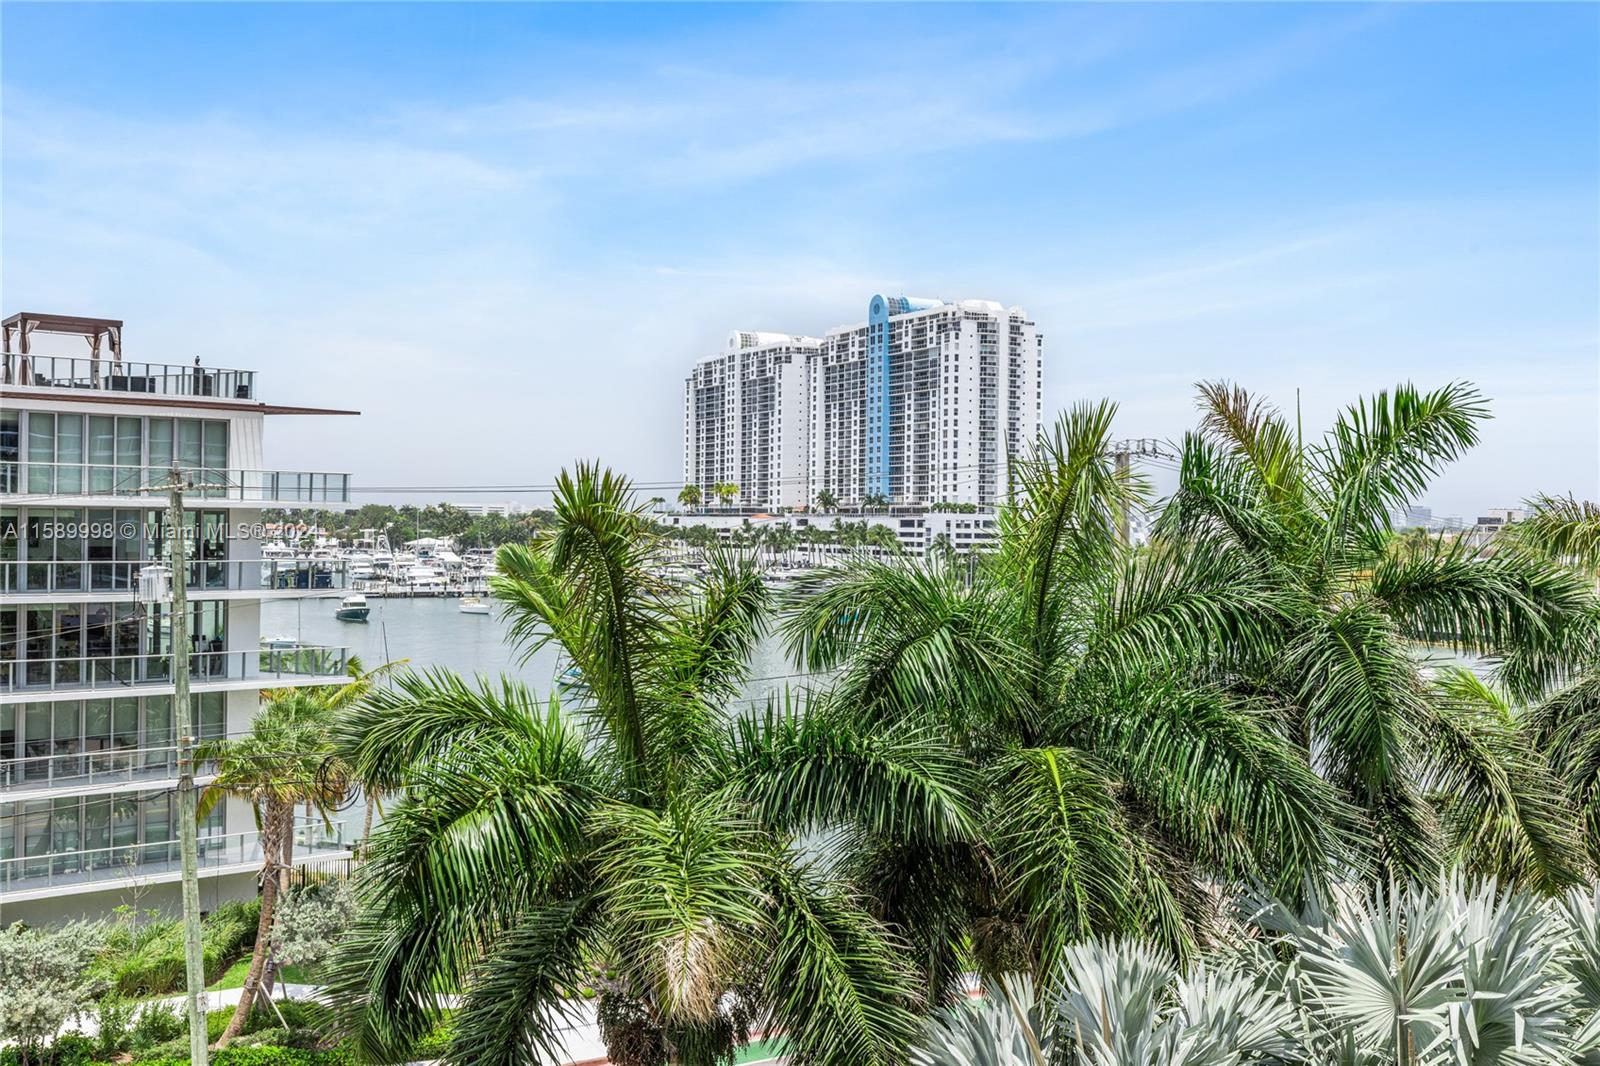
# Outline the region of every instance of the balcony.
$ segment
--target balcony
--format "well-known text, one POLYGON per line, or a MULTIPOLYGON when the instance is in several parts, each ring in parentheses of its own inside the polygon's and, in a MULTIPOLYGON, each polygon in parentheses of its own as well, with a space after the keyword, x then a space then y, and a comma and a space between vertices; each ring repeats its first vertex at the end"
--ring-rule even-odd
MULTIPOLYGON (((0 660, 0 697, 33 698, 56 692, 116 693, 141 686, 169 686, 173 680, 173 655, 157 654, 0 660)), ((228 682, 253 682, 264 688, 316 679, 336 679, 345 676, 349 649, 297 644, 289 647, 263 646, 258 650, 196 652, 190 656, 190 682, 196 688, 228 682)))
MULTIPOLYGON (((159 504, 171 475, 171 466, 101 466, 78 463, 47 463, 20 461, 0 464, 0 494, 50 497, 53 503, 64 497, 156 497, 159 504)), ((271 504, 346 504, 350 502, 350 474, 342 473, 252 470, 218 467, 181 466, 180 473, 186 483, 185 500, 271 504)))
MULTIPOLYGON (((116 748, 13 758, 0 761, 0 800, 19 803, 19 794, 59 790, 73 793, 114 789, 125 786, 172 780, 178 776, 178 749, 175 745, 145 748, 116 748)), ((215 770, 211 763, 196 763, 195 776, 206 776, 215 770)))
MULTIPOLYGON (((228 591, 263 592, 318 591, 337 592, 349 586, 344 560, 192 560, 189 565, 188 589, 190 597, 205 598, 207 593, 228 591)), ((140 569, 160 563, 154 560, 129 561, 37 562, 8 561, 0 564, 0 592, 17 594, 102 593, 134 592, 138 587, 140 569)))
POLYGON ((137 394, 253 400, 255 396, 255 371, 244 370, 74 357, 13 354, 15 380, 7 379, 6 384, 44 388, 108 391, 137 394))
MULTIPOLYGON (((0 898, 10 893, 71 889, 100 884, 110 884, 123 879, 177 877, 180 872, 179 842, 175 840, 128 844, 0 859, 0 898)), ((258 830, 228 834, 202 835, 198 841, 198 865, 202 876, 232 868, 252 869, 259 866, 263 857, 258 830)), ((317 819, 300 823, 294 831, 294 862, 347 852, 342 826, 337 824, 330 829, 317 819)))

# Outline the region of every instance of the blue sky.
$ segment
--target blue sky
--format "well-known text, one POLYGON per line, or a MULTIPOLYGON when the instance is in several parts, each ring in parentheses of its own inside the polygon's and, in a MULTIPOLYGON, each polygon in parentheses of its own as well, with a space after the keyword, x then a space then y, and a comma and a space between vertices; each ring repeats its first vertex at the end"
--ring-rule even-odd
POLYGON ((1592 5, 957 6, 5 5, 2 9, 3 307, 123 317, 130 356, 261 368, 268 399, 362 408, 362 420, 282 419, 268 428, 272 465, 351 469, 366 485, 542 482, 573 456, 598 456, 648 482, 679 477, 680 387, 686 368, 736 327, 811 333, 861 319, 873 291, 994 299, 1028 308, 1047 334, 1046 409, 1111 395, 1128 436, 1175 436, 1192 421, 1192 382, 1225 376, 1302 409, 1311 428, 1358 394, 1408 379, 1430 386, 1469 377, 1495 401, 1484 444, 1427 494, 1441 513, 1468 514, 1542 490, 1600 496, 1600 9, 1592 5))

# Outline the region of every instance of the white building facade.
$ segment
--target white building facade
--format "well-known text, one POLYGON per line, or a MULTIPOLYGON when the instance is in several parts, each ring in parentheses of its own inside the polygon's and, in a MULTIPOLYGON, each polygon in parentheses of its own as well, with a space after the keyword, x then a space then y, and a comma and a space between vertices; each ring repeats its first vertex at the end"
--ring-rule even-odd
POLYGON ((770 334, 734 334, 726 352, 700 361, 685 387, 684 482, 698 485, 709 503, 708 486, 726 480, 740 484, 739 504, 746 508, 792 508, 808 505, 825 491, 844 506, 873 500, 885 505, 931 506, 949 502, 991 509, 1007 498, 1013 462, 1025 455, 1037 436, 1042 410, 1042 335, 1024 311, 983 300, 949 301, 879 294, 870 299, 866 323, 829 330, 821 340, 770 334))
MULTIPOLYGON (((141 599, 140 572, 167 559, 166 485, 174 462, 182 472, 188 568, 191 698, 200 739, 239 735, 248 730, 263 689, 330 683, 345 672, 344 649, 264 646, 260 606, 266 599, 338 596, 345 590, 342 563, 261 560, 263 507, 345 507, 350 499, 348 474, 265 470, 264 427, 267 414, 353 414, 273 405, 257 400, 255 372, 122 360, 120 321, 26 313, 6 319, 0 382, 0 924, 103 913, 120 902, 175 907, 178 874, 175 727, 171 603, 141 599), (47 338, 67 342, 69 354, 51 356, 32 349, 47 338)), ((199 828, 203 905, 252 892, 261 857, 253 817, 241 801, 222 803, 199 828)), ((303 862, 346 853, 341 843, 309 821, 296 835, 297 858, 303 862)))
POLYGON ((807 500, 807 410, 810 364, 821 348, 818 339, 783 334, 739 331, 730 334, 725 351, 700 359, 686 382, 684 398, 684 484, 698 486, 705 501, 711 502, 717 485, 738 484, 737 502, 742 506, 778 509, 804 506, 807 500))

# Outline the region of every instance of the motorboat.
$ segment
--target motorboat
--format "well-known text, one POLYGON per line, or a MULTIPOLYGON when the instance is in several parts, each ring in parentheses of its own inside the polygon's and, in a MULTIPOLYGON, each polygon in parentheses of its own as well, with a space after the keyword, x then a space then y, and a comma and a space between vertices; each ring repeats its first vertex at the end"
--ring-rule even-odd
POLYGON ((405 582, 415 595, 443 595, 448 587, 445 573, 442 569, 431 565, 419 564, 410 567, 405 573, 405 582))
POLYGON ((491 611, 490 604, 478 596, 468 596, 461 599, 459 606, 460 613, 474 615, 489 615, 491 611))
POLYGON ((336 619, 341 621, 358 622, 367 622, 370 609, 365 596, 360 594, 352 594, 344 598, 335 612, 336 619))

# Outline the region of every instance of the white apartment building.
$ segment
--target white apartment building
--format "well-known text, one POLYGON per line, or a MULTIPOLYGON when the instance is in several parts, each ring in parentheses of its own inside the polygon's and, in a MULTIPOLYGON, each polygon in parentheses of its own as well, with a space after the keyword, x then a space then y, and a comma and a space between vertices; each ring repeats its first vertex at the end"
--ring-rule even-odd
POLYGON ((699 360, 686 382, 684 397, 684 484, 698 486, 706 503, 712 501, 717 484, 739 485, 738 504, 744 507, 791 508, 805 505, 809 497, 807 481, 807 414, 809 365, 821 348, 819 339, 773 333, 738 331, 730 334, 724 351, 699 360))
MULTIPOLYGON (((261 560, 262 507, 345 507, 350 499, 348 474, 265 470, 264 429, 267 414, 355 414, 265 403, 257 397, 257 374, 180 360, 173 365, 123 360, 121 321, 26 313, 4 320, 0 372, 0 924, 103 913, 117 903, 177 907, 176 743, 170 603, 141 601, 140 570, 166 560, 164 486, 175 461, 186 479, 191 696, 200 737, 238 736, 248 729, 263 689, 329 683, 345 672, 345 650, 262 643, 261 604, 268 599, 343 595, 342 563, 261 560)), ((260 856, 253 816, 241 800, 221 803, 199 829, 203 906, 252 893, 260 856)), ((295 849, 298 862, 348 854, 317 820, 299 827, 295 849)))
POLYGON ((1012 462, 1025 454, 1038 434, 1042 404, 1042 336, 1023 310, 984 300, 949 301, 879 294, 870 299, 866 323, 829 330, 821 340, 777 334, 735 333, 724 353, 701 360, 686 384, 684 415, 685 483, 698 485, 710 503, 709 486, 725 480, 739 484, 741 508, 790 508, 809 504, 825 490, 846 506, 875 496, 892 505, 929 506, 943 501, 994 508, 1007 496, 1012 462), (795 434, 797 415, 804 431, 795 434))

